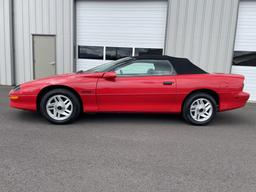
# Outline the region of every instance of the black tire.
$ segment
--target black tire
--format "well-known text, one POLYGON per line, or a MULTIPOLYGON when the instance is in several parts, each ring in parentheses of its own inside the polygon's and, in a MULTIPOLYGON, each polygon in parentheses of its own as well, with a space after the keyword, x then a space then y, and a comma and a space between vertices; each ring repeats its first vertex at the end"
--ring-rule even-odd
POLYGON ((195 125, 206 125, 210 123, 214 118, 216 116, 217 110, 217 103, 215 99, 209 94, 201 92, 198 92, 194 93, 189 96, 186 99, 183 105, 182 114, 183 118, 189 123, 195 125), (209 115, 208 119, 207 119, 203 121, 199 121, 195 120, 191 114, 190 109, 191 111, 191 106, 193 103, 194 102, 198 100, 199 99, 203 99, 208 100, 211 104, 212 108, 212 112, 211 115, 209 115))
POLYGON ((67 124, 72 122, 78 118, 81 112, 81 105, 78 98, 77 97, 74 93, 66 89, 58 88, 59 89, 55 89, 51 90, 45 94, 42 98, 40 102, 40 113, 50 122, 54 124, 67 124), (73 109, 68 118, 63 120, 57 120, 51 117, 48 113, 46 107, 48 100, 54 96, 56 95, 62 95, 66 97, 71 101, 73 109))

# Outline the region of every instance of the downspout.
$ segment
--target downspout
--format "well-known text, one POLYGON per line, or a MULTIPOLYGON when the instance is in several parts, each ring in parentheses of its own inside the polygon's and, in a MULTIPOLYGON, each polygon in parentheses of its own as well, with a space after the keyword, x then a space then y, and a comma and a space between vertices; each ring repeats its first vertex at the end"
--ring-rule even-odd
POLYGON ((11 62, 11 84, 14 85, 16 84, 16 78, 15 71, 16 73, 15 66, 15 50, 14 33, 14 0, 10 0, 9 3, 10 3, 9 7, 10 5, 10 34, 11 32, 10 37, 10 47, 11 45, 10 49, 12 50, 10 50, 11 62))

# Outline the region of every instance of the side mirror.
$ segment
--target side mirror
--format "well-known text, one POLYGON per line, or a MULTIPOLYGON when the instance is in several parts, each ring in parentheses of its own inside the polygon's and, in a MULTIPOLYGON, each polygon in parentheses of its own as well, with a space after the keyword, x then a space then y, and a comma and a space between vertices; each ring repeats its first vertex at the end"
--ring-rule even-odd
POLYGON ((116 72, 106 72, 105 74, 104 72, 103 78, 111 80, 116 78, 117 74, 116 76, 116 72))

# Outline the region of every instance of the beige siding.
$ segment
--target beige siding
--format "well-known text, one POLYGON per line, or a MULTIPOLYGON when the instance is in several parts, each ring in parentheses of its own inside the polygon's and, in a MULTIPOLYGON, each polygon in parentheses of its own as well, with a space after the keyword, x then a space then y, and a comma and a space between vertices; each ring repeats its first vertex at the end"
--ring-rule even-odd
POLYGON ((11 6, 11 1, 9 0, 1 0, 0 3, 0 84, 5 85, 12 85, 13 83, 12 67, 13 63, 12 58, 12 31, 11 27, 12 27, 11 6))
POLYGON ((166 45, 166 49, 165 53, 173 56, 186 57, 204 69, 210 72, 230 72, 233 51, 235 31, 236 27, 238 4, 239 0, 169 0, 169 11, 167 24, 166 45))
POLYGON ((70 72, 73 70, 73 54, 72 50, 73 42, 73 12, 74 0, 14 0, 14 26, 15 58, 15 67, 16 83, 21 83, 33 79, 33 66, 32 43, 32 34, 56 35, 56 54, 57 62, 56 60, 58 74, 70 72))

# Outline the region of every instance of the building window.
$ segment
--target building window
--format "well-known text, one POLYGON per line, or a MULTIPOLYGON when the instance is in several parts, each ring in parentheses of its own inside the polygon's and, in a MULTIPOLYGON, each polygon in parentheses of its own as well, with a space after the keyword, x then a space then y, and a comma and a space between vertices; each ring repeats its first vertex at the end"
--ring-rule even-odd
POLYGON ((115 60, 130 56, 132 56, 132 48, 118 47, 106 47, 106 60, 115 60))
POLYGON ((256 68, 256 52, 244 51, 235 51, 234 54, 233 61, 233 65, 240 66, 255 66, 256 68))
POLYGON ((146 48, 145 48, 135 48, 135 56, 139 56, 150 55, 162 55, 163 49, 146 48))
POLYGON ((78 58, 81 59, 103 59, 103 47, 101 46, 78 46, 78 58))

